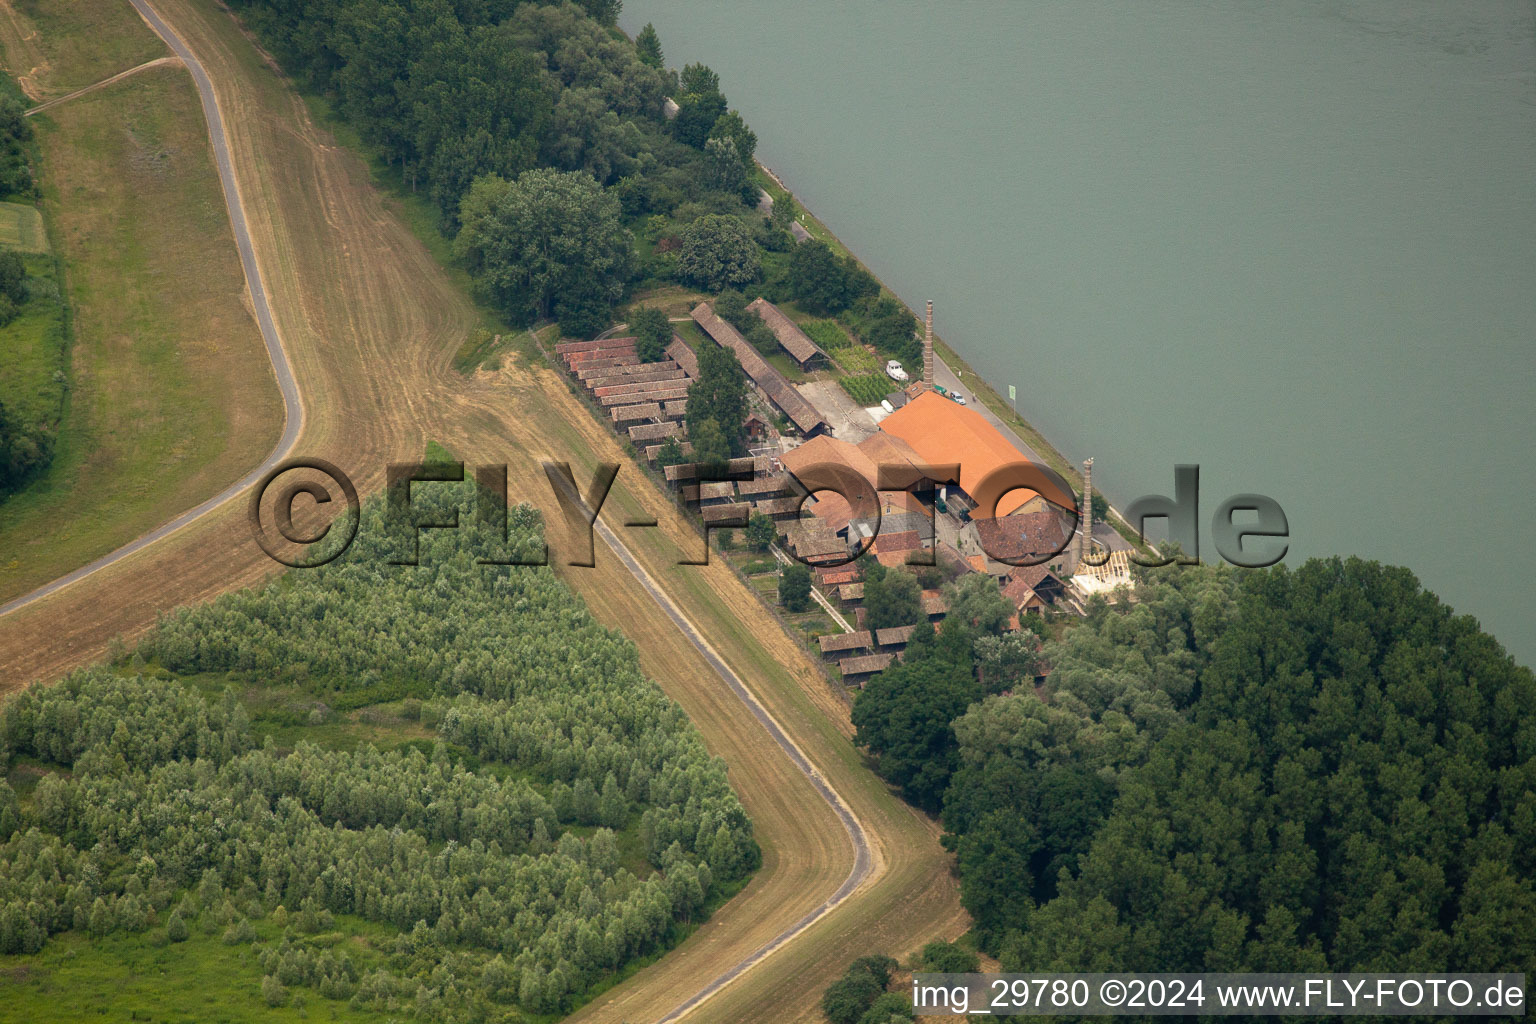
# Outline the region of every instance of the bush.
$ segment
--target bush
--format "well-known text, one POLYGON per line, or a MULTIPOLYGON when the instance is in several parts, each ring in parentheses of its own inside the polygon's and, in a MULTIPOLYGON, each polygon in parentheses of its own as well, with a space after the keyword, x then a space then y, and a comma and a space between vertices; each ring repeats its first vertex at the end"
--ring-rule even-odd
POLYGON ((266 1005, 270 1007, 280 1007, 287 1001, 288 994, 285 986, 273 975, 264 975, 261 984, 261 992, 266 1005))
POLYGON ((937 973, 970 973, 978 970, 980 962, 977 954, 967 950, 954 943, 940 941, 929 942, 922 949, 920 956, 921 965, 925 971, 937 973))

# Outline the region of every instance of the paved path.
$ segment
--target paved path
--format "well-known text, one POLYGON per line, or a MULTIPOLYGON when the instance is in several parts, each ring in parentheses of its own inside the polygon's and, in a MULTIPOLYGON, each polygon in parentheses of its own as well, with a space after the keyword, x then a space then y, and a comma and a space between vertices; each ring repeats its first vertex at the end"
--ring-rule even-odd
MULTIPOLYGON (((854 628, 813 585, 810 590, 811 597, 818 602, 838 626, 846 633, 855 632, 854 628)), ((791 559, 776 544, 769 547, 776 561, 785 567, 791 563, 791 559)))
POLYGON ((680 1019, 743 974, 812 926, 851 896, 871 873, 872 865, 868 837, 860 821, 768 711, 601 519, 594 522, 594 529, 733 692, 739 698, 837 815, 853 843, 856 858, 848 876, 832 896, 770 941, 720 975, 657 1022, 667 1024, 680 1019))
POLYGON ((63 103, 113 84, 137 73, 152 68, 181 63, 177 57, 162 57, 144 63, 83 88, 44 102, 25 111, 23 115, 29 117, 63 103))
POLYGON ((299 391, 274 321, 248 231, 237 182, 232 167, 221 113, 209 76, 184 42, 167 26, 145 0, 129 0, 151 28, 167 44, 186 67, 194 80, 208 125, 215 162, 256 318, 283 398, 285 417, 284 431, 269 456, 245 476, 211 498, 110 553, 27 594, 0 606, 0 617, 35 602, 124 559, 197 520, 244 492, 291 452, 303 427, 304 413, 299 391))

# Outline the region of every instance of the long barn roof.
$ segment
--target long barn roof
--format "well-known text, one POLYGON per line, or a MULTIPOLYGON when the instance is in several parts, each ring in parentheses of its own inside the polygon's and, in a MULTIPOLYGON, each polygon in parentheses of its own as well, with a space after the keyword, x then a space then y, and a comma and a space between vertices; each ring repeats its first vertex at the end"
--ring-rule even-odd
POLYGON ((826 423, 813 406, 732 327, 714 312, 710 303, 704 301, 692 310, 691 316, 717 343, 732 350, 746 373, 803 433, 808 433, 826 423))
POLYGON ((772 331, 781 346, 801 365, 825 354, 806 334, 775 306, 761 296, 745 307, 760 317, 772 331))

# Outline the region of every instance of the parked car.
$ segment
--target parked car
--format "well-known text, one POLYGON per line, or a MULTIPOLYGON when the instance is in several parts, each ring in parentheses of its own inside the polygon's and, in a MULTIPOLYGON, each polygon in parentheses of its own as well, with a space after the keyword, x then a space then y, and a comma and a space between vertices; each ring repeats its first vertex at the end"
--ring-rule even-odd
POLYGON ((888 376, 892 379, 899 382, 905 382, 909 380, 909 375, 904 369, 899 361, 892 359, 886 364, 885 371, 888 376))
POLYGON ((966 398, 961 391, 953 390, 948 394, 954 401, 963 406, 967 404, 966 398))

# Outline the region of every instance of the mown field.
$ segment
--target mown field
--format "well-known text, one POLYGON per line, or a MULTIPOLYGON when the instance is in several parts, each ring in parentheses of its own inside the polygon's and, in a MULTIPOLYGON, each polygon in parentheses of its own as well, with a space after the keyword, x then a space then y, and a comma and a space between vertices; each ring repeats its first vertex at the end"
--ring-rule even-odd
POLYGON ((31 254, 46 254, 51 251, 42 217, 39 211, 31 205, 15 202, 0 202, 0 246, 31 254))
POLYGON ((167 49, 145 26, 128 3, 98 3, 85 0, 7 0, 0 4, 0 44, 4 45, 6 68, 27 95, 38 102, 72 92, 134 66, 167 55, 167 49))
MULTIPOLYGON (((71 391, 51 467, 4 503, 0 527, 0 603, 118 547, 196 503, 260 461, 280 432, 282 411, 270 365, 251 315, 197 96, 184 69, 157 67, 61 105, 31 119, 36 135, 43 212, 50 219, 72 306, 71 391)), ((74 3, 33 30, 50 39, 49 23, 65 24, 72 37, 34 78, 52 84, 57 74, 78 85, 89 53, 102 77, 122 69, 122 62, 163 53, 143 40, 148 31, 126 5, 74 3), (128 9, 132 24, 105 13, 108 7, 128 9), (101 42, 98 50, 82 50, 93 37, 101 42)), ((63 340, 39 310, 13 325, 28 339, 14 344, 41 360, 63 340)), ((16 67, 14 33, 7 33, 7 62, 16 67)), ((33 273, 46 272, 40 256, 33 273)))

